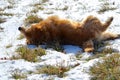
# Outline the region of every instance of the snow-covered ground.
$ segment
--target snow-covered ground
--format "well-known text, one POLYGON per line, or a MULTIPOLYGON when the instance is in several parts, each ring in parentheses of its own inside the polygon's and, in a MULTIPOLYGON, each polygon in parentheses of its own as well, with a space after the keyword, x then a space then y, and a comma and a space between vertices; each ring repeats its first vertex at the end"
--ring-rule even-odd
MULTIPOLYGON (((11 16, 0 15, 0 18, 5 18, 6 20, 6 22, 0 24, 0 28, 1 27, 5 29, 2 31, 0 31, 0 58, 9 58, 16 53, 15 51, 18 46, 18 45, 22 44, 25 45, 25 39, 20 40, 16 39, 19 37, 20 32, 18 31, 18 27, 24 25, 24 20, 33 8, 34 7, 30 5, 33 5, 37 3, 41 3, 41 4, 44 9, 42 10, 40 10, 36 13, 39 17, 46 18, 51 15, 57 15, 63 18, 71 19, 77 21, 81 21, 81 20, 89 15, 93 15, 98 17, 100 20, 104 22, 108 17, 113 16, 114 18, 113 22, 112 23, 107 31, 115 33, 120 34, 120 0, 105 0, 107 1, 101 0, 0 0, 0 14, 3 10, 4 13, 10 13, 15 15, 11 16), (109 4, 109 8, 114 8, 113 10, 109 10, 102 13, 97 13, 104 7, 103 5, 105 2, 109 4), (5 47, 9 45, 11 45, 10 49, 5 47), (12 6, 12 8, 7 8, 8 6, 12 6)), ((47 55, 42 56, 41 58, 43 61, 41 62, 33 63, 26 61, 22 59, 18 60, 0 60, 0 80, 11 80, 11 73, 16 69, 18 69, 22 71, 22 72, 33 71, 34 71, 37 66, 48 64, 49 65, 55 65, 59 63, 65 66, 67 66, 69 62, 70 67, 71 66, 77 64, 77 63, 81 64, 79 65, 74 68, 70 69, 70 71, 66 72, 67 76, 63 78, 60 78, 56 76, 54 76, 54 80, 90 80, 90 75, 87 73, 89 69, 98 59, 94 59, 89 61, 85 61, 84 59, 78 60, 76 59, 75 54, 82 51, 81 47, 69 45, 65 45, 64 48, 66 52, 66 54, 52 50, 46 50, 47 54, 47 55)), ((49 76, 48 75, 40 74, 28 74, 27 76, 27 80, 47 80, 49 76)), ((120 39, 118 39, 109 42, 113 45, 110 46, 120 51, 120 39)), ((80 53, 84 55, 83 56, 82 58, 87 58, 85 57, 91 56, 91 53, 80 53)))

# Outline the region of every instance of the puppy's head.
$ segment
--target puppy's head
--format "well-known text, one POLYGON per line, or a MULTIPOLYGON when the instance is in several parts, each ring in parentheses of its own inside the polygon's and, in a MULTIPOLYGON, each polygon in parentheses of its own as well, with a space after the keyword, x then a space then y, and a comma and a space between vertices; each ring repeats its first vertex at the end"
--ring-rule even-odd
POLYGON ((19 27, 18 30, 23 34, 25 34, 26 30, 26 28, 24 27, 19 27))
POLYGON ((28 31, 29 30, 24 27, 18 27, 18 30, 24 35, 26 39, 26 43, 28 44, 32 43, 31 42, 32 37, 30 36, 32 36, 30 30, 28 31))
POLYGON ((33 25, 32 26, 28 28, 24 27, 19 27, 18 30, 24 35, 26 39, 26 43, 28 44, 37 45, 42 43, 45 42, 44 31, 43 31, 39 28, 38 28, 33 25))

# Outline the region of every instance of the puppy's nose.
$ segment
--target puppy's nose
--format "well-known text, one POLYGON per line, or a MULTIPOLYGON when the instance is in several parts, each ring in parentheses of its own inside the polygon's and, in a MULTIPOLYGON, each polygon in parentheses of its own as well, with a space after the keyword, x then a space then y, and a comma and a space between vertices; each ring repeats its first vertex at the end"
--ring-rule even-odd
POLYGON ((18 30, 22 30, 22 27, 19 27, 18 30))

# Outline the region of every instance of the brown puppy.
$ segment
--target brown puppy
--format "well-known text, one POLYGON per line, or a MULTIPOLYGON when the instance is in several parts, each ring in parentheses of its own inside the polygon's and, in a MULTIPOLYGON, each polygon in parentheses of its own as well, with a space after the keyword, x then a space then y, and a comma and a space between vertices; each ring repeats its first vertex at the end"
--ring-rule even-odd
POLYGON ((82 46, 85 52, 90 52, 94 50, 94 47, 93 40, 97 40, 100 41, 104 40, 115 39, 119 37, 120 37, 120 35, 109 33, 105 33, 106 30, 111 23, 113 19, 113 17, 108 18, 108 19, 105 23, 101 23, 101 21, 97 18, 93 16, 89 16, 84 20, 80 22, 76 22, 65 19, 61 19, 57 16, 52 16, 36 24, 32 25, 27 29, 23 27, 18 27, 19 31, 25 35, 27 42, 27 44, 33 44, 37 45, 50 42, 56 40, 60 42, 62 44, 69 44, 82 46))

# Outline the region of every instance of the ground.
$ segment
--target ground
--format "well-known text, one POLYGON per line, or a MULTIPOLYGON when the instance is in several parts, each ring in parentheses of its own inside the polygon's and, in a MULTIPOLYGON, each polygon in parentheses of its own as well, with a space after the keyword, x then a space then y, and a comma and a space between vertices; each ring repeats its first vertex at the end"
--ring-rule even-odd
MULTIPOLYGON (((54 80, 90 80, 90 75, 86 72, 88 72, 90 67, 98 61, 99 61, 99 58, 92 59, 90 60, 86 60, 86 58, 94 54, 90 53, 82 53, 82 49, 80 47, 71 45, 64 45, 63 47, 66 54, 61 53, 63 52, 58 52, 52 49, 46 49, 46 55, 42 56, 41 57, 41 61, 37 62, 36 63, 27 61, 23 59, 14 60, 10 60, 10 57, 17 54, 16 49, 21 45, 26 45, 25 40, 25 38, 21 39, 22 40, 17 39, 21 33, 18 31, 18 27, 22 26, 24 23, 25 18, 30 14, 35 14, 40 17, 44 19, 51 15, 58 15, 62 18, 72 19, 72 20, 76 21, 80 21, 89 15, 93 15, 97 17, 103 22, 109 17, 113 15, 114 19, 107 31, 118 34, 119 33, 120 35, 120 22, 119 24, 120 18, 120 1, 118 0, 109 0, 105 1, 101 0, 74 0, 36 0, 37 1, 31 0, 0 0, 0 19, 2 18, 2 22, 0 21, 0 59, 1 57, 0 64, 0 80, 8 80, 13 79, 12 75, 15 70, 19 70, 24 73, 27 74, 27 79, 29 80, 33 79, 38 80, 36 79, 45 80, 52 78, 54 80), (44 65, 55 65, 57 64, 65 66, 74 66, 79 63, 79 65, 73 68, 66 72, 67 76, 60 78, 56 76, 55 75, 51 76, 44 74, 36 74, 34 73, 30 74, 30 71, 35 71, 36 67, 40 67, 44 65), (76 56, 78 53, 81 54, 81 58, 77 59, 76 56)), ((110 45, 103 47, 110 47, 120 51, 120 39, 117 39, 113 41, 109 41, 110 45)), ((27 47, 33 47, 35 46, 31 45, 27 47)), ((44 47, 44 45, 41 46, 44 47)))

